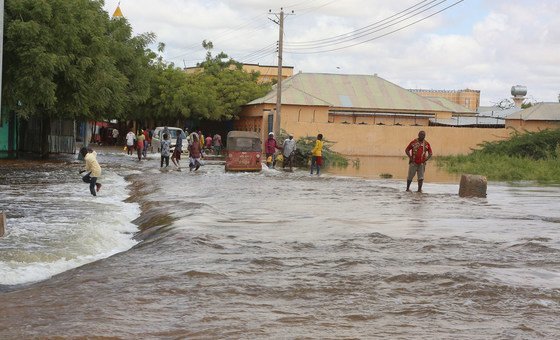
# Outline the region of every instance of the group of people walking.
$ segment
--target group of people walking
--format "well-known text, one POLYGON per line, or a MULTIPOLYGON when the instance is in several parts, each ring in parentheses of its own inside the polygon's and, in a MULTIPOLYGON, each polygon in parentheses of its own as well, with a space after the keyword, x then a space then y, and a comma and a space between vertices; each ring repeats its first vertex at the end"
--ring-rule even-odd
MULTIPOLYGON (((189 171, 197 171, 202 164, 203 152, 204 147, 213 146, 218 155, 222 148, 221 137, 217 134, 213 137, 204 138, 200 132, 193 132, 186 138, 186 129, 177 135, 175 146, 171 145, 170 132, 166 126, 162 134, 160 167, 169 167, 169 156, 176 167, 180 171, 180 161, 183 148, 183 140, 187 138, 189 157, 189 171), (170 151, 174 147, 173 152, 170 151)), ((409 160, 409 165, 407 177, 406 191, 410 191, 410 187, 414 177, 417 177, 418 187, 417 191, 422 192, 426 163, 432 156, 432 149, 426 138, 426 131, 420 131, 417 138, 411 141, 405 149, 405 153, 409 160)), ((274 169, 276 162, 276 150, 281 150, 283 158, 283 169, 288 165, 292 171, 294 157, 297 147, 291 132, 280 147, 275 139, 274 133, 270 132, 265 143, 266 165, 274 169)), ((87 173, 82 177, 83 181, 90 184, 90 193, 95 197, 102 185, 96 181, 101 174, 101 168, 97 160, 97 153, 90 147, 84 147, 80 149, 80 154, 85 161, 85 170, 81 170, 79 174, 87 173)), ((139 162, 142 156, 146 159, 146 151, 151 141, 152 135, 144 128, 135 135, 131 130, 126 136, 127 144, 127 154, 132 155, 132 150, 136 146, 139 162)), ((310 175, 316 173, 319 177, 322 164, 323 134, 318 134, 311 152, 311 160, 310 175)))
POLYGON ((125 138, 126 140, 126 146, 127 154, 132 155, 135 148, 136 150, 138 159, 140 162, 142 158, 147 159, 147 149, 151 144, 153 135, 153 131, 149 129, 144 128, 137 131, 137 135, 131 130, 128 132, 125 138))
MULTIPOLYGON (((171 145, 169 128, 165 127, 162 133, 161 152, 161 158, 160 167, 163 167, 165 161, 165 167, 169 167, 169 158, 171 154, 171 159, 177 170, 181 170, 180 162, 183 151, 183 143, 186 138, 187 149, 189 156, 189 167, 190 171, 197 171, 203 163, 202 159, 204 155, 203 150, 204 144, 202 143, 203 137, 201 132, 193 132, 187 137, 188 130, 186 129, 177 134, 176 142, 175 145, 171 145), (172 153, 170 148, 174 148, 172 153)), ((220 138, 220 147, 221 145, 221 136, 220 138)))

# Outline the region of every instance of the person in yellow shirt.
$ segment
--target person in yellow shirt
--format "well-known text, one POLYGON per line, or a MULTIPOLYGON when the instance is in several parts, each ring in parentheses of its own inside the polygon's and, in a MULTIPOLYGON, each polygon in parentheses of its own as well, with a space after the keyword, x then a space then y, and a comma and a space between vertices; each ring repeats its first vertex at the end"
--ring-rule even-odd
POLYGON ((96 181, 101 174, 101 168, 96 158, 97 154, 91 147, 83 147, 80 149, 80 153, 85 161, 85 170, 80 171, 80 173, 87 172, 85 176, 81 177, 83 181, 90 184, 90 193, 94 196, 96 196, 96 192, 100 190, 102 185, 96 181))
POLYGON ((311 152, 312 153, 311 164, 310 174, 313 175, 314 171, 314 167, 316 167, 317 176, 321 175, 320 174, 320 168, 322 165, 322 160, 323 136, 322 134, 318 134, 317 139, 315 143, 315 145, 311 152))

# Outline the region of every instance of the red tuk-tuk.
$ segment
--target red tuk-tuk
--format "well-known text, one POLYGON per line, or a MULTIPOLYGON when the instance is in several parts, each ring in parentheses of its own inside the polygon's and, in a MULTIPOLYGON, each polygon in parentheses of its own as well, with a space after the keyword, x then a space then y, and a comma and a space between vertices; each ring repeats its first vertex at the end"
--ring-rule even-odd
POLYGON ((261 171, 262 169, 261 161, 262 147, 262 143, 259 134, 255 132, 243 131, 230 131, 227 136, 227 154, 225 166, 225 171, 261 171))

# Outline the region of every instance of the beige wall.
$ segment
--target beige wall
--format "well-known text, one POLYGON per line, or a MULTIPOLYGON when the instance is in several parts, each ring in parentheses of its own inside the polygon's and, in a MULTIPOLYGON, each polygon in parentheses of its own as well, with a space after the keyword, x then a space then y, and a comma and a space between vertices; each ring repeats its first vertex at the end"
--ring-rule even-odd
MULTIPOLYGON (((260 83, 271 82, 278 77, 278 70, 277 66, 270 66, 254 64, 242 64, 242 68, 245 72, 249 73, 254 72, 260 72, 258 80, 260 83)), ((287 79, 293 75, 293 67, 288 66, 284 66, 282 69, 282 79, 287 79)), ((202 67, 194 66, 196 67, 192 67, 184 68, 184 71, 188 74, 192 74, 199 73, 203 71, 202 67)), ((230 68, 234 68, 233 64, 230 68)))
MULTIPOLYGON (((253 72, 260 72, 259 81, 262 82, 272 82, 272 80, 278 78, 278 66, 271 66, 252 64, 243 64, 243 70, 248 73, 253 72)), ((282 67, 282 79, 286 79, 293 75, 293 67, 282 67)))
POLYGON ((427 117, 412 118, 414 117, 384 116, 381 115, 377 116, 361 116, 341 115, 329 114, 329 122, 337 124, 350 124, 373 125, 398 125, 428 125, 429 121, 427 117))
POLYGON ((326 140, 337 142, 332 149, 345 155, 360 156, 404 156, 404 150, 410 141, 417 137, 419 130, 425 130, 427 135, 426 139, 430 142, 435 155, 442 155, 467 154, 481 142, 508 139, 511 129, 456 128, 452 127, 408 126, 391 126, 323 123, 284 122, 282 127, 287 131, 293 133, 295 137, 314 136, 321 132, 326 140))
MULTIPOLYGON (((234 121, 234 129, 249 131, 261 132, 261 137, 263 140, 267 137, 268 129, 268 115, 275 111, 275 105, 271 104, 261 104, 259 105, 245 106, 240 116, 239 120, 234 121)), ((317 123, 328 123, 328 107, 303 106, 283 105, 281 122, 283 128, 286 122, 297 123, 301 122, 314 124, 317 123)))
POLYGON ((465 90, 420 90, 414 89, 410 91, 425 97, 438 97, 445 98, 453 102, 468 108, 471 110, 475 111, 478 109, 480 102, 480 91, 467 89, 465 90))
MULTIPOLYGON (((336 143, 332 149, 345 155, 356 156, 403 156, 405 148, 412 139, 416 138, 420 130, 426 131, 428 140, 433 148, 435 155, 443 155, 466 154, 483 142, 507 139, 512 130, 504 128, 500 129, 474 128, 443 127, 427 126, 427 119, 416 122, 425 126, 410 126, 411 121, 404 121, 402 126, 393 125, 394 121, 392 117, 376 117, 376 123, 381 119, 386 119, 386 125, 359 124, 360 117, 356 117, 356 123, 342 124, 343 116, 329 116, 329 107, 295 106, 283 105, 281 122, 282 128, 296 137, 315 136, 319 133, 323 134, 325 139, 336 143)), ((270 104, 248 106, 244 108, 239 120, 234 122, 235 129, 261 132, 261 138, 265 140, 267 132, 268 114, 274 110, 274 105, 270 104)), ((352 116, 346 116, 350 123, 352 116)))
POLYGON ((556 129, 560 128, 560 121, 527 121, 516 119, 506 119, 506 128, 511 128, 519 131, 520 132, 525 131, 523 130, 534 132, 543 130, 548 129, 556 129))

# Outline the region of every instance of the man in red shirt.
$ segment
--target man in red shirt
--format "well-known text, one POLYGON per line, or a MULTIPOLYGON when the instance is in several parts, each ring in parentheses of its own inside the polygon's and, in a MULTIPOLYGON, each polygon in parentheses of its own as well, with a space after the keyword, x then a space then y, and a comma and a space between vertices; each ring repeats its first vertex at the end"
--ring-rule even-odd
POLYGON ((422 188, 426 163, 432 156, 432 150, 430 144, 425 139, 426 134, 425 131, 420 131, 417 138, 410 142, 408 146, 406 147, 405 152, 409 159, 409 166, 406 191, 410 191, 410 186, 415 175, 417 174, 418 186, 418 192, 422 192, 422 188))
POLYGON ((270 169, 270 167, 274 168, 276 162, 275 157, 275 155, 276 149, 280 149, 275 139, 274 138, 274 133, 270 132, 268 136, 268 138, 265 142, 266 166, 267 165, 270 169))

